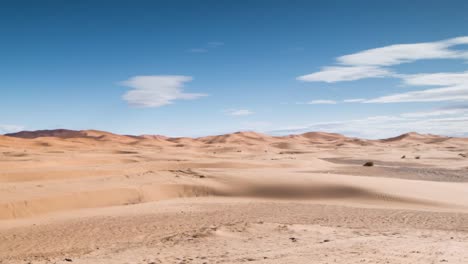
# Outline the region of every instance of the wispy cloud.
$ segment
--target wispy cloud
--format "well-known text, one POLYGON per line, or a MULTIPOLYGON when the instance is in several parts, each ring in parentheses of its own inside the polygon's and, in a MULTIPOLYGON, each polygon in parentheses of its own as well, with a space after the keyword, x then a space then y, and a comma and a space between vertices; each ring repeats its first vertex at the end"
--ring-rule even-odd
POLYGON ((441 88, 437 88, 415 91, 400 93, 376 98, 364 101, 366 103, 385 103, 408 102, 425 102, 448 101, 468 101, 468 71, 464 72, 458 73, 434 73, 426 74, 402 75, 401 77, 405 85, 412 86, 444 86, 441 88))
POLYGON ((222 42, 216 41, 212 41, 214 42, 209 42, 204 45, 203 46, 189 49, 188 52, 195 53, 204 53, 208 52, 213 49, 217 48, 224 45, 224 43, 222 42))
POLYGON ((435 73, 425 74, 403 75, 401 76, 405 84, 413 86, 451 86, 464 85, 468 85, 468 71, 463 72, 455 73, 435 73))
POLYGON ((451 87, 431 89, 419 91, 415 91, 384 96, 364 101, 364 103, 390 103, 413 102, 426 102, 449 101, 468 101, 468 87, 460 86, 455 86, 451 87))
POLYGON ((24 128, 23 126, 13 125, 7 125, 9 124, 1 125, 0 123, 0 134, 11 133, 18 132, 24 130, 24 128))
POLYGON ((345 103, 357 103, 366 101, 366 99, 362 98, 354 98, 350 99, 346 99, 342 101, 345 103))
POLYGON ((464 44, 468 44, 468 37, 460 37, 440 41, 432 42, 393 45, 367 50, 356 53, 343 56, 337 58, 338 63, 345 65, 358 65, 389 66, 412 62, 419 60, 430 59, 445 59, 466 58, 467 53, 462 51, 451 49, 454 46, 464 44))
POLYGON ((246 116, 254 114, 255 113, 247 109, 229 109, 225 111, 228 115, 233 116, 246 116))
POLYGON ((468 105, 466 106, 461 106, 445 108, 429 111, 416 112, 408 113, 401 114, 402 117, 409 118, 414 118, 435 117, 439 116, 458 115, 463 115, 468 114, 468 105))
POLYGON ((343 81, 350 81, 368 78, 386 77, 392 74, 388 69, 378 67, 370 66, 333 66, 331 67, 324 67, 321 71, 297 77, 297 80, 309 82, 317 81, 321 81, 331 83, 343 81))
POLYGON ((151 76, 136 76, 120 83, 122 85, 133 88, 123 95, 123 99, 133 106, 140 107, 158 107, 171 104, 176 100, 191 100, 206 96, 206 94, 196 93, 184 93, 183 89, 184 83, 192 81, 192 77, 188 76, 174 75, 155 75, 151 76))
POLYGON ((307 102, 307 104, 336 104, 337 102, 333 100, 314 100, 307 102))
POLYGON ((366 78, 387 77, 398 77, 387 67, 399 64, 413 62, 418 60, 435 59, 468 59, 468 51, 452 49, 457 45, 468 44, 468 37, 459 37, 440 41, 420 43, 391 45, 373 49, 366 50, 352 54, 346 55, 336 58, 337 65, 324 67, 320 71, 297 77, 298 80, 305 81, 318 81, 329 82, 352 81, 366 78))
POLYGON ((468 107, 461 106, 453 109, 437 109, 430 111, 405 113, 400 115, 382 116, 373 116, 366 118, 360 119, 313 123, 300 126, 287 127, 276 130, 270 131, 270 133, 280 135, 309 132, 310 131, 320 131, 340 133, 349 136, 354 136, 364 138, 372 138, 372 139, 389 137, 412 131, 416 131, 422 133, 428 133, 452 136, 468 136, 468 107))
POLYGON ((412 87, 436 87, 428 89, 404 92, 368 99, 347 99, 342 102, 382 103, 421 102, 454 101, 468 101, 468 71, 462 72, 444 72, 438 73, 404 74, 396 72, 389 67, 396 65, 420 60, 435 59, 455 59, 468 60, 468 51, 466 48, 455 49, 459 45, 468 44, 468 36, 439 41, 421 43, 392 45, 363 51, 352 54, 346 55, 336 58, 337 66, 331 66, 323 67, 321 71, 297 77, 298 80, 305 81, 318 81, 331 83, 345 81, 353 81, 368 78, 377 78, 386 77, 399 78, 405 86, 412 87))

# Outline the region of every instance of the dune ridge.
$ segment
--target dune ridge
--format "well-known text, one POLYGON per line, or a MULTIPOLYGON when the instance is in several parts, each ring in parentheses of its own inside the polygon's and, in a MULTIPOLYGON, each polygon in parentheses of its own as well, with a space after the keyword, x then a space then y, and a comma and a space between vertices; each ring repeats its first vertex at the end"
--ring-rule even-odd
POLYGON ((321 144, 334 143, 343 145, 346 144, 355 144, 364 145, 384 143, 414 142, 425 143, 436 143, 451 139, 464 141, 468 138, 455 138, 428 134, 426 135, 413 132, 406 133, 398 136, 384 139, 374 140, 354 138, 335 133, 319 132, 309 132, 301 134, 284 136, 272 136, 250 131, 243 131, 220 135, 195 138, 185 137, 175 138, 159 135, 120 135, 108 132, 95 130, 78 130, 56 129, 52 130, 22 131, 15 133, 11 133, 0 136, 0 144, 10 144, 14 141, 10 138, 38 140, 42 139, 47 141, 47 139, 52 140, 53 138, 65 140, 71 142, 78 143, 80 139, 110 142, 118 144, 131 144, 136 145, 143 144, 179 145, 179 147, 188 146, 195 144, 202 144, 213 145, 218 144, 263 145, 276 145, 280 148, 287 148, 288 144, 292 146, 299 144, 321 144))

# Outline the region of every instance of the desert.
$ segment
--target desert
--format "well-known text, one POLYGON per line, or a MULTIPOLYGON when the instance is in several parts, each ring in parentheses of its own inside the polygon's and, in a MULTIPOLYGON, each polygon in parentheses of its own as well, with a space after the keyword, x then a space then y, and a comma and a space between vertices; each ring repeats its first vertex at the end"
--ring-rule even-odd
POLYGON ((73 131, 64 129, 11 133, 0 137, 0 263, 142 263, 435 263, 468 263, 468 139, 413 133, 386 139, 372 140, 346 137, 339 134, 315 132, 285 136, 273 136, 249 131, 195 138, 174 138, 154 135, 130 136, 94 130, 73 131))
POLYGON ((468 1, 340 0, 158 0, 0 1, 0 264, 414 264, 468 264, 468 1))

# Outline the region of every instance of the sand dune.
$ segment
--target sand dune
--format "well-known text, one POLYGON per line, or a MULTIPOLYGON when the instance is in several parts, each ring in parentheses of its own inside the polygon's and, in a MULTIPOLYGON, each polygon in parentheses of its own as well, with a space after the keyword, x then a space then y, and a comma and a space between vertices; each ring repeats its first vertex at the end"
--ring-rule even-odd
POLYGON ((53 212, 73 210, 87 208, 94 208, 121 205, 128 205, 173 198, 206 196, 218 193, 214 190, 203 186, 191 185, 148 185, 137 188, 121 188, 91 191, 77 192, 66 194, 45 197, 28 200, 14 201, 2 204, 0 204, 0 219, 9 219, 31 217, 53 212))
POLYGON ((310 140, 319 141, 331 141, 342 140, 346 138, 345 136, 335 133, 315 132, 310 132, 302 134, 299 136, 306 138, 310 140))
MULTIPOLYGON (((220 184, 199 182, 195 184, 156 184, 150 183, 134 186, 130 184, 126 187, 83 191, 77 190, 70 193, 54 190, 48 191, 46 188, 30 199, 16 199, 0 204, 0 219, 12 219, 36 216, 53 212, 74 210, 78 209, 137 204, 184 197, 227 197, 246 198, 303 200, 326 203, 328 202, 359 205, 360 203, 373 204, 377 206, 390 206, 394 204, 409 208, 417 206, 428 208, 447 207, 451 204, 461 206, 460 201, 453 198, 462 195, 468 195, 468 192, 462 192, 454 188, 450 189, 444 188, 444 190, 451 191, 452 200, 437 200, 437 195, 417 198, 410 193, 397 193, 391 190, 387 192, 369 187, 362 187, 351 184, 314 181, 307 183, 290 183, 277 179, 268 182, 244 181, 237 180, 228 184, 220 184)), ((424 183, 413 183, 414 188, 424 186, 424 183)), ((468 199, 462 199, 462 206, 468 199)), ((200 174, 194 174, 198 179, 200 174)), ((186 171, 181 174, 188 174, 186 171)))
POLYGON ((429 134, 421 134, 414 132, 410 132, 394 137, 380 140, 384 142, 405 141, 414 141, 418 142, 431 143, 443 141, 449 139, 449 137, 442 136, 429 134))
POLYGON ((64 129, 56 129, 54 130, 47 130, 27 131, 23 131, 15 133, 6 134, 6 136, 10 137, 27 138, 31 139, 41 137, 48 137, 67 138, 82 137, 86 137, 85 133, 81 131, 70 130, 64 129))
POLYGON ((223 144, 228 143, 246 145, 244 144, 252 145, 263 144, 267 142, 270 143, 275 140, 275 138, 267 135, 253 132, 236 132, 236 133, 221 135, 198 138, 195 140, 202 142, 206 144, 223 144))
POLYGON ((282 148, 287 144, 299 144, 303 143, 316 144, 326 144, 337 143, 335 144, 354 143, 364 145, 382 142, 388 143, 397 142, 406 142, 433 143, 442 142, 446 140, 457 141, 465 141, 468 139, 460 138, 453 138, 427 134, 425 135, 412 132, 390 138, 378 140, 364 140, 356 138, 350 138, 336 133, 314 132, 310 132, 297 135, 281 136, 271 136, 264 134, 248 131, 244 131, 221 135, 196 138, 181 137, 179 138, 172 138, 160 135, 142 135, 138 136, 126 135, 119 135, 103 131, 93 130, 81 130, 81 131, 62 129, 54 130, 24 131, 21 132, 7 134, 0 137, 0 143, 5 142, 13 142, 12 138, 35 139, 63 139, 72 142, 87 142, 76 139, 90 139, 115 143, 128 144, 150 143, 157 144, 171 143, 182 144, 189 146, 193 144, 229 144, 252 145, 263 145, 267 144, 278 145, 282 148))
POLYGON ((468 224, 468 139, 409 133, 384 140, 367 140, 330 133, 315 132, 286 136, 273 136, 252 132, 242 132, 197 138, 172 138, 156 135, 121 135, 95 130, 45 130, 22 132, 0 136, 0 263, 62 263, 69 258, 75 263, 235 263, 247 261, 261 263, 308 263, 311 248, 318 263, 362 263, 362 258, 369 263, 430 263, 417 254, 408 252, 389 260, 390 253, 409 249, 431 255, 440 242, 448 237, 456 248, 447 247, 432 259, 461 263, 468 262, 467 240, 468 224), (386 254, 377 254, 374 244, 387 245, 386 254), (361 258, 353 257, 353 251, 360 252, 361 258), (371 160, 374 167, 361 166, 371 160), (405 230, 404 236, 392 235, 405 230), (360 248, 354 249, 359 240, 360 248))

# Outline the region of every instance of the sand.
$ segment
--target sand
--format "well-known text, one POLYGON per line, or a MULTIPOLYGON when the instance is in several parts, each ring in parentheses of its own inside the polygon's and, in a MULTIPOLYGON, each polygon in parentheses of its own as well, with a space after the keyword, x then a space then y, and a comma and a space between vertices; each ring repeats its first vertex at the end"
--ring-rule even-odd
POLYGON ((18 133, 0 137, 0 263, 242 263, 468 263, 468 139, 410 133, 384 140, 366 140, 319 132, 279 137, 247 132, 197 138, 171 138, 155 135, 127 136, 98 131, 49 130, 18 133), (368 161, 375 163, 372 167, 361 166, 368 161))

